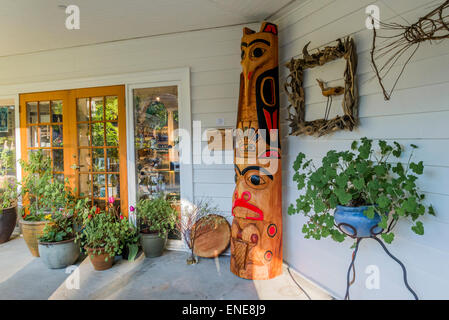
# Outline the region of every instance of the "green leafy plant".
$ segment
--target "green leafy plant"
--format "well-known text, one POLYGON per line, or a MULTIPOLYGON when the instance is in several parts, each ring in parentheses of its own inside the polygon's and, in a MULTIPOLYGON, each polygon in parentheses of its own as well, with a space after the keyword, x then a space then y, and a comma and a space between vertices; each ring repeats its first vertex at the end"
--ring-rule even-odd
POLYGON ((106 253, 105 261, 116 256, 121 254, 123 247, 122 239, 124 231, 125 225, 120 218, 117 217, 118 211, 113 207, 114 199, 110 199, 108 205, 108 211, 103 211, 98 207, 95 206, 90 209, 83 210, 81 214, 83 225, 82 231, 77 236, 77 240, 81 241, 82 246, 92 249, 92 254, 99 254, 106 253))
POLYGON ((0 153, 0 175, 5 178, 1 187, 0 194, 0 214, 2 214, 3 210, 14 206, 17 204, 17 198, 18 196, 16 179, 13 176, 12 178, 8 177, 8 171, 12 169, 14 164, 14 159, 13 152, 5 147, 0 153))
POLYGON ((52 215, 49 219, 50 223, 49 223, 44 227, 43 234, 39 240, 42 242, 59 242, 72 239, 76 237, 77 233, 77 228, 81 223, 81 218, 78 213, 83 212, 88 209, 88 205, 91 199, 84 198, 68 203, 64 209, 62 208, 57 212, 52 215))
POLYGON ((6 176, 7 175, 8 171, 12 169, 14 165, 14 152, 10 149, 5 147, 1 150, 0 155, 0 172, 2 176, 6 176))
POLYGON ((159 235, 164 235, 175 228, 178 221, 178 212, 173 207, 170 201, 161 195, 153 199, 144 199, 139 201, 136 208, 136 215, 140 225, 140 231, 143 233, 159 233, 159 235))
MULTIPOLYGON (((122 243, 123 250, 128 250, 128 261, 133 261, 138 254, 140 234, 139 234, 135 225, 126 217, 120 216, 122 227, 121 239, 122 243)), ((133 207, 131 207, 131 211, 135 211, 133 207)))
POLYGON ((5 181, 2 190, 0 190, 0 214, 2 214, 4 209, 10 208, 16 206, 17 202, 18 193, 17 190, 17 185, 15 181, 5 181))
POLYGON ((165 106, 162 102, 156 101, 152 101, 147 108, 146 112, 146 116, 147 120, 151 127, 157 130, 162 128, 166 125, 168 118, 168 114, 167 110, 165 106))
POLYGON ((74 205, 75 197, 71 189, 68 184, 68 180, 60 181, 53 176, 51 164, 51 159, 43 154, 41 150, 30 153, 28 162, 19 159, 25 174, 21 184, 22 188, 21 193, 24 198, 22 211, 24 211, 23 218, 28 221, 38 221, 49 220, 49 217, 56 214, 62 209, 66 210, 74 205))
POLYGON ((419 176, 423 174, 424 166, 422 161, 416 163, 411 161, 417 145, 411 145, 412 151, 405 165, 398 160, 403 154, 403 150, 400 144, 396 142, 390 144, 382 140, 378 141, 378 150, 373 149, 373 140, 362 137, 361 141, 354 141, 351 146, 351 150, 338 152, 334 150, 329 151, 322 161, 322 165, 317 168, 311 160, 306 160, 304 153, 299 153, 293 166, 295 172, 293 179, 302 193, 296 201, 296 205, 291 204, 288 210, 289 215, 301 213, 309 219, 303 226, 302 231, 306 238, 313 238, 318 240, 330 236, 336 241, 341 242, 345 239, 345 235, 334 225, 333 209, 338 205, 354 207, 363 206, 370 206, 365 212, 366 216, 372 219, 377 212, 382 219, 378 226, 389 230, 381 235, 385 242, 391 243, 394 238, 393 228, 399 219, 410 219, 413 223, 412 229, 416 234, 423 235, 424 231, 423 223, 417 219, 426 214, 435 215, 433 207, 424 205, 425 194, 419 194, 416 182, 419 176))

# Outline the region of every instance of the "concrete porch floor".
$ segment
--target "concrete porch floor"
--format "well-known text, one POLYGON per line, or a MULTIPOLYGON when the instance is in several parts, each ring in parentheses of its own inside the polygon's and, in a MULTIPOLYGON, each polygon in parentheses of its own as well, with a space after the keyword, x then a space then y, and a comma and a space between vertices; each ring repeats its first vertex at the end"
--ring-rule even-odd
MULTIPOLYGON (((201 259, 198 265, 187 265, 186 260, 188 253, 184 252, 166 251, 162 257, 145 259, 142 253, 133 263, 116 258, 114 267, 106 271, 95 271, 88 258, 78 262, 79 272, 79 289, 69 289, 66 280, 70 275, 64 269, 56 270, 47 269, 40 259, 32 257, 22 237, 19 236, 0 246, 0 299, 122 299, 126 300, 141 299, 180 299, 203 300, 209 299, 222 300, 292 299, 303 300, 308 298, 291 278, 285 266, 283 275, 269 281, 253 281, 241 279, 229 272, 229 257, 221 256, 217 259, 201 259)), ((312 299, 333 299, 330 296, 297 274, 291 271, 296 280, 312 299)))

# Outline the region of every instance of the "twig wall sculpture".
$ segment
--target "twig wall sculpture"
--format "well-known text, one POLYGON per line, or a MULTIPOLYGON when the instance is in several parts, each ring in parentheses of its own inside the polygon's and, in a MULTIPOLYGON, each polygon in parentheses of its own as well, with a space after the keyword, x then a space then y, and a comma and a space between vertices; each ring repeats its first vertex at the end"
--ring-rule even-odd
POLYGON ((371 53, 371 61, 377 78, 382 89, 385 100, 389 100, 399 81, 406 67, 423 42, 431 42, 445 39, 449 39, 449 16, 446 11, 449 7, 449 0, 430 12, 413 24, 408 26, 397 23, 386 23, 372 19, 373 29, 373 39, 371 53), (393 84, 392 88, 388 91, 385 87, 384 80, 388 75, 392 69, 411 48, 413 50, 406 60, 393 84), (379 25, 381 30, 393 33, 386 35, 379 35, 379 31, 374 27, 376 21, 379 25), (377 38, 385 40, 378 46, 376 43, 377 38), (376 62, 383 59, 385 60, 381 63, 376 62))

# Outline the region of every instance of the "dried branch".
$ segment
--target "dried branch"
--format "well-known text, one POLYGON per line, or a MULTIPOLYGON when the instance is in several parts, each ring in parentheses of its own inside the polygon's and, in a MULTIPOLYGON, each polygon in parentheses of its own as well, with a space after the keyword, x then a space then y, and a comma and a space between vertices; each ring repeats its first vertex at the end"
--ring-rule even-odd
POLYGON ((421 18, 415 23, 409 26, 403 25, 396 23, 383 23, 372 18, 373 32, 373 37, 371 53, 371 61, 375 74, 383 93, 385 100, 390 100, 391 96, 397 85, 406 67, 416 53, 421 43, 428 41, 436 41, 445 39, 449 39, 449 15, 444 15, 444 11, 449 8, 449 0, 448 0, 421 18), (389 92, 385 89, 384 80, 403 55, 412 47, 416 47, 405 61, 389 92), (395 34, 388 36, 379 35, 374 25, 377 21, 381 29, 388 31, 395 31, 395 34), (376 46, 376 38, 388 39, 380 46, 376 46), (386 61, 380 64, 380 69, 378 61, 386 57, 386 61))
POLYGON ((192 203, 189 207, 185 209, 182 217, 178 223, 178 229, 182 235, 182 238, 192 253, 187 261, 188 264, 196 264, 198 261, 194 254, 196 240, 207 231, 210 226, 214 226, 219 220, 220 216, 216 215, 219 211, 218 207, 212 203, 210 199, 203 198, 192 203))

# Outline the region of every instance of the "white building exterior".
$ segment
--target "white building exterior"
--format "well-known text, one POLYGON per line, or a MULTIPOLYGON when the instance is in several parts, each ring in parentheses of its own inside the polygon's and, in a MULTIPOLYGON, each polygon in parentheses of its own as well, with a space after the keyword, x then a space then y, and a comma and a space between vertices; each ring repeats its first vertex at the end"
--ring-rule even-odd
MULTIPOLYGON (((348 148, 352 140, 364 137, 397 141, 404 145, 415 144, 419 147, 415 159, 424 161, 425 171, 418 184, 435 208, 437 217, 425 217, 425 236, 416 236, 405 221, 397 226, 395 241, 388 248, 407 265, 410 283, 420 297, 426 299, 449 299, 449 144, 449 41, 422 46, 407 68, 390 102, 384 101, 382 93, 370 66, 371 31, 365 27, 365 8, 372 3, 379 6, 382 19, 405 19, 414 21, 428 11, 430 4, 436 5, 439 1, 409 0, 382 1, 366 0, 307 0, 298 1, 275 14, 270 21, 279 24, 280 46, 280 77, 281 87, 289 70, 283 66, 293 57, 298 57, 305 44, 311 41, 310 50, 328 44, 336 39, 351 36, 355 38, 359 59, 358 74, 360 98, 360 126, 352 132, 340 132, 320 138, 288 136, 286 108, 288 104, 285 94, 281 95, 282 125, 284 224, 284 260, 294 269, 339 298, 343 298, 346 286, 346 274, 352 253, 350 241, 338 244, 329 239, 318 241, 304 239, 301 232, 303 216, 287 216, 287 206, 296 200, 298 192, 292 180, 292 164, 298 152, 304 152, 309 158, 320 159, 328 150, 348 148)), ((18 93, 117 84, 131 85, 144 82, 184 81, 189 87, 183 96, 184 102, 181 106, 190 112, 183 119, 201 121, 203 129, 217 127, 217 121, 225 121, 221 127, 233 128, 236 122, 240 67, 240 41, 243 25, 258 30, 259 22, 240 25, 164 35, 0 57, 0 99, 18 104, 18 93), (171 78, 166 75, 176 71, 188 76, 171 78)), ((358 279, 351 289, 351 297, 359 299, 407 299, 412 297, 403 285, 401 268, 388 257, 374 241, 365 240, 361 245, 356 266, 358 279), (370 291, 365 287, 366 267, 376 265, 380 272, 380 289, 370 291)), ((234 186, 234 170, 232 164, 194 164, 191 173, 181 185, 183 192, 193 199, 205 196, 212 198, 226 215, 231 215, 231 199, 234 186)), ((341 77, 344 63, 335 62, 328 67, 307 71, 305 87, 311 104, 324 104, 324 99, 315 87, 315 77, 338 81, 341 77)), ((316 118, 322 115, 322 109, 308 106, 307 118, 316 118)), ((335 100, 333 111, 339 110, 340 101, 335 100)), ((202 156, 193 152, 193 159, 202 156)))

